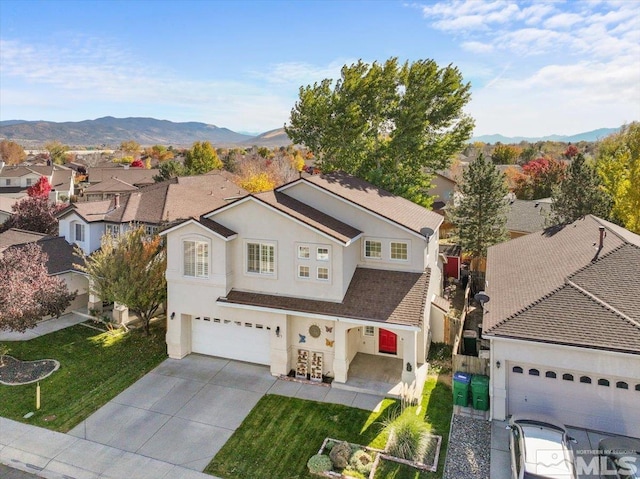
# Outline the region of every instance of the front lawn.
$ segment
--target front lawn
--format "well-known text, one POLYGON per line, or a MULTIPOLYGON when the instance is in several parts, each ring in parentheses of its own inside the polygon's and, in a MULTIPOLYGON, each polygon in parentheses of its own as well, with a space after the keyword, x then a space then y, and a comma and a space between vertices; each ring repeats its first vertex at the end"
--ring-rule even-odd
MULTIPOLYGON (((267 395, 262 398, 230 439, 207 467, 205 472, 228 479, 262 478, 279 479, 306 479, 314 477, 307 472, 306 462, 317 452, 326 436, 383 449, 388 436, 381 423, 398 409, 398 401, 388 399, 384 401, 380 412, 376 413, 351 407, 272 395, 267 395)), ((411 468, 388 463, 376 477, 383 478, 441 478, 443 468, 452 409, 451 389, 432 375, 426 382, 419 415, 432 427, 432 432, 443 436, 438 473, 418 474, 411 468)), ((405 409, 404 414, 416 414, 417 406, 405 409)))
POLYGON ((36 383, 20 386, 0 385, 0 416, 62 432, 68 431, 156 366, 167 357, 163 329, 152 329, 152 336, 146 337, 139 331, 122 332, 116 331, 104 333, 82 325, 77 325, 29 341, 4 343, 10 348, 9 355, 22 360, 55 359, 60 362, 60 369, 41 381, 41 410, 35 411, 36 383), (22 417, 31 410, 36 414, 27 420, 22 417))

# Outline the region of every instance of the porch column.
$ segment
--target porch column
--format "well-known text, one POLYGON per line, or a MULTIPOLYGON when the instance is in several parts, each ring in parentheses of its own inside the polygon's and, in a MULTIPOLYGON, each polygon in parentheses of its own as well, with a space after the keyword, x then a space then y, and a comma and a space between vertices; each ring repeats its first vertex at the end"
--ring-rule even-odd
POLYGON ((348 348, 347 333, 349 328, 348 324, 341 322, 336 322, 335 325, 334 362, 333 367, 334 377, 334 381, 341 383, 346 383, 348 375, 348 369, 349 365, 348 356, 348 348))
POLYGON ((87 311, 89 312, 92 310, 99 312, 103 312, 102 299, 97 295, 92 293, 93 285, 93 281, 89 276, 88 281, 88 290, 89 294, 88 298, 87 311))
POLYGON ((171 319, 171 315, 167 317, 167 329, 166 338, 168 357, 175 359, 181 359, 191 353, 191 323, 192 319, 191 315, 184 314, 180 314, 171 319))
POLYGON ((398 334, 402 339, 403 359, 402 381, 407 384, 412 384, 416 382, 417 362, 417 332, 413 331, 403 331, 398 334))

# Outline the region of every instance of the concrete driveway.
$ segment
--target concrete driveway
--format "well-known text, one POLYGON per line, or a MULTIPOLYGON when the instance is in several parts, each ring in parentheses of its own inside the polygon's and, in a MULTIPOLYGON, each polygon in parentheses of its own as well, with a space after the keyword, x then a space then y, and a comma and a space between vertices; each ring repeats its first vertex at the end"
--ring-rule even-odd
POLYGON ((167 360, 104 406, 86 420, 70 431, 70 435, 198 471, 202 471, 229 438, 260 399, 277 381, 271 376, 267 367, 196 355, 191 355, 181 360, 167 360))

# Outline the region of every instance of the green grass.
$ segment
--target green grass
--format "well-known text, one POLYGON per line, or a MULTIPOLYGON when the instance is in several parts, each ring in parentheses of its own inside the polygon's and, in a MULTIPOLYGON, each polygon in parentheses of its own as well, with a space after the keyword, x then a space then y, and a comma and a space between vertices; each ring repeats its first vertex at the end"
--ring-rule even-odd
POLYGON ((152 329, 152 336, 146 337, 139 331, 122 332, 118 331, 101 333, 81 324, 28 341, 3 343, 10 347, 10 355, 22 360, 55 359, 60 362, 60 368, 50 376, 40 381, 41 391, 41 410, 35 411, 36 383, 19 386, 0 385, 0 416, 62 432, 68 431, 153 368, 166 358, 166 348, 163 329, 152 329), (36 414, 29 419, 22 419, 30 410, 36 414), (54 420, 44 421, 45 417, 56 415, 54 420))
MULTIPOLYGON (((325 437, 330 437, 382 449, 387 441, 387 433, 382 426, 382 422, 397 410, 398 402, 388 399, 384 401, 380 412, 375 413, 351 407, 272 395, 267 395, 262 398, 229 440, 204 471, 228 479, 262 478, 279 479, 306 479, 314 477, 309 474, 306 467, 307 460, 318 451, 325 437)), ((438 473, 416 475, 414 469, 394 464, 385 464, 385 470, 377 474, 376 478, 441 478, 452 410, 451 389, 432 376, 426 382, 420 413, 435 434, 443 435, 443 447, 440 454, 440 465, 438 473)), ((404 414, 415 414, 419 406, 405 409, 404 414)))

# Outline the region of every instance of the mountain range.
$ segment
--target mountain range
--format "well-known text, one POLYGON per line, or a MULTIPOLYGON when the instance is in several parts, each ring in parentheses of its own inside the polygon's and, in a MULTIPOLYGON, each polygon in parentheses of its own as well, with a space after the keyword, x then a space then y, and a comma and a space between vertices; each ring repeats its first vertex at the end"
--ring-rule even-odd
MULTIPOLYGON (((264 146, 272 148, 292 144, 282 128, 272 130, 256 136, 235 132, 229 129, 199 122, 174 122, 149 118, 116 118, 108 116, 101 118, 76 122, 61 122, 10 120, 0 122, 0 139, 5 138, 19 143, 24 147, 38 148, 51 141, 57 141, 70 146, 102 146, 116 148, 124 141, 133 140, 144 146, 159 144, 180 147, 190 146, 196 141, 209 141, 214 145, 220 147, 233 147, 264 146)), ((542 137, 508 137, 498 134, 473 137, 470 142, 477 141, 494 144, 498 142, 506 144, 523 142, 552 141, 566 142, 595 141, 619 130, 619 128, 603 128, 570 136, 552 135, 542 137)))

